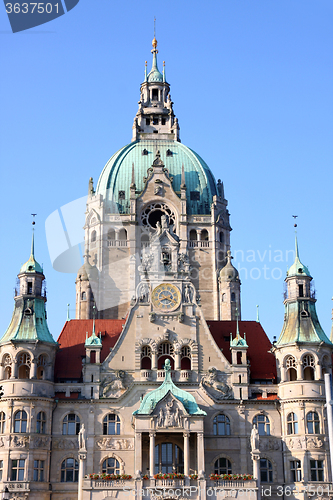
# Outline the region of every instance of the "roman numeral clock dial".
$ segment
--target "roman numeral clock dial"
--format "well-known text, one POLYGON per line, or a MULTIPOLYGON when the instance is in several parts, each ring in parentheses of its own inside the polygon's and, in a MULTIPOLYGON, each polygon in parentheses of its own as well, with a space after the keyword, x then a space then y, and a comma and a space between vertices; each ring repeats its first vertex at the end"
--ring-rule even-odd
POLYGON ((166 311, 171 312, 175 310, 180 306, 181 300, 181 295, 179 290, 176 286, 171 284, 166 283, 157 286, 153 291, 152 296, 152 301, 155 307, 162 311, 166 311))

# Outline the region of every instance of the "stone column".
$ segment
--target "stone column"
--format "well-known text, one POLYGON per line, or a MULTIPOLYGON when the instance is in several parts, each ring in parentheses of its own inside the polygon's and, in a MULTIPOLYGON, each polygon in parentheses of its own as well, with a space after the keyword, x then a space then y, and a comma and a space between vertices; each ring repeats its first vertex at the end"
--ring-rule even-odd
POLYGON ((152 352, 152 357, 151 368, 152 370, 156 370, 157 368, 158 363, 157 356, 157 352, 155 351, 152 352))
POLYGON ((31 363, 30 374, 30 378, 32 379, 36 379, 37 377, 37 358, 34 358, 31 363))
POLYGON ((197 465, 199 477, 200 479, 200 476, 204 476, 205 472, 205 468, 204 449, 204 439, 203 432, 198 432, 197 435, 197 465))
POLYGON ((142 433, 140 432, 135 432, 135 472, 137 475, 142 472, 142 433))
POLYGON ((184 441, 184 475, 187 476, 189 475, 189 442, 190 434, 189 432, 185 432, 183 433, 184 441))
POLYGON ((178 351, 176 352, 175 353, 175 370, 180 370, 181 368, 181 361, 180 352, 178 351))
POLYGON ((83 483, 85 472, 85 465, 87 457, 87 454, 84 452, 79 452, 78 456, 79 460, 79 468, 78 487, 78 500, 83 500, 83 483))
POLYGON ((154 470, 155 446, 155 438, 156 434, 155 432, 151 432, 149 433, 150 441, 149 458, 149 462, 150 468, 149 466, 150 474, 151 479, 154 475, 154 470))
POLYGON ((3 380, 4 378, 4 367, 3 363, 0 363, 0 380, 3 380))
POLYGON ((297 380, 302 380, 302 373, 303 369, 302 371, 303 365, 301 361, 297 363, 297 380))
POLYGON ((12 369, 12 373, 10 378, 13 379, 13 378, 16 379, 18 378, 18 362, 15 358, 13 361, 12 369))
POLYGON ((258 493, 257 494, 257 500, 260 500, 260 473, 260 454, 259 450, 256 450, 251 452, 251 456, 253 463, 253 476, 254 478, 257 482, 258 493))

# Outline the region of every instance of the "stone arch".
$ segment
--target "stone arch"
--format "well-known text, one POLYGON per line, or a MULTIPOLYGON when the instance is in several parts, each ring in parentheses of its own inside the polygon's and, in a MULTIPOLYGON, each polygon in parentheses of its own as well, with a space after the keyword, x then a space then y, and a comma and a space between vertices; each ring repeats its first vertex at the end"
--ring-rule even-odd
POLYGON ((114 453, 113 452, 109 453, 108 453, 101 458, 99 462, 99 467, 101 471, 103 462, 109 458, 113 458, 119 462, 120 468, 120 472, 121 474, 124 473, 125 467, 125 463, 123 459, 114 453))
POLYGON ((17 373, 18 379, 27 379, 31 378, 31 367, 33 356, 31 352, 27 349, 26 349, 19 351, 16 356, 17 366, 17 373))
POLYGON ((235 462, 233 458, 225 453, 222 452, 215 456, 213 460, 212 460, 210 464, 212 472, 215 468, 215 465, 216 461, 220 458, 225 458, 230 461, 232 470, 232 473, 236 473, 234 472, 234 468, 235 462))
POLYGON ((79 417, 80 421, 80 427, 84 421, 82 414, 77 410, 73 408, 69 408, 69 409, 64 410, 60 416, 59 417, 59 421, 58 419, 57 425, 59 425, 58 431, 62 436, 62 429, 63 421, 66 416, 67 415, 73 413, 77 415, 79 417))
POLYGON ((86 225, 94 225, 98 224, 101 220, 99 215, 96 211, 95 209, 92 209, 87 216, 86 221, 86 225), (92 219, 95 218, 96 220, 92 222, 92 219))
MULTIPOLYGON (((277 464, 273 458, 264 453, 261 453, 259 457, 267 460, 272 463, 273 477, 273 483, 277 483, 278 481, 278 469, 277 464)), ((259 474, 260 472, 260 466, 259 468, 259 474)))
POLYGON ((56 462, 57 468, 57 479, 60 484, 61 482, 61 467, 63 462, 69 458, 71 458, 77 461, 79 465, 79 462, 77 454, 71 453, 67 453, 67 454, 58 459, 57 464, 56 462))
POLYGON ((319 362, 318 357, 314 355, 315 354, 311 352, 307 352, 302 355, 301 359, 302 373, 302 378, 305 380, 315 380, 315 367, 318 362, 319 362))
POLYGON ((284 358, 283 362, 284 376, 284 381, 293 381, 297 380, 297 367, 298 361, 294 355, 292 354, 287 354, 284 358))
POLYGON ((100 424, 102 428, 101 431, 101 435, 106 435, 112 436, 113 434, 108 434, 104 434, 103 431, 104 420, 109 414, 117 416, 119 419, 119 424, 120 430, 119 434, 114 434, 116 437, 117 435, 121 435, 123 426, 123 420, 121 415, 118 410, 113 408, 110 408, 105 411, 102 414, 100 418, 100 424))
POLYGON ((213 436, 214 426, 214 419, 221 414, 225 415, 229 420, 230 424, 230 437, 232 434, 232 432, 234 421, 233 417, 232 417, 228 411, 225 411, 225 409, 221 409, 217 410, 212 414, 210 424, 210 429, 213 436))

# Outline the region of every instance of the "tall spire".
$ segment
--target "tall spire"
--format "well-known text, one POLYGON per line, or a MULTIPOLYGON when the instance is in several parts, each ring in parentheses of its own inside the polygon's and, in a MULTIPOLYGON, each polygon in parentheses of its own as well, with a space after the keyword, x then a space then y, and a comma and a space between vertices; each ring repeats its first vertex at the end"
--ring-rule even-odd
POLYGON ((31 252, 31 257, 35 258, 34 257, 34 230, 35 220, 35 216, 38 214, 31 214, 33 218, 32 225, 32 235, 31 252))

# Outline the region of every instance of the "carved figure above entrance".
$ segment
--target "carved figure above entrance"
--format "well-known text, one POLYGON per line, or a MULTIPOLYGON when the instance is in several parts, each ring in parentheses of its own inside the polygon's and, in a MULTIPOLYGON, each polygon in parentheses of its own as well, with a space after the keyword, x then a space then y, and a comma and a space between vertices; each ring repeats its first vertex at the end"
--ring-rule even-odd
POLYGON ((181 426, 181 417, 183 413, 175 402, 175 401, 171 399, 165 403, 165 405, 159 407, 157 414, 157 419, 156 423, 158 428, 179 427, 181 426))

